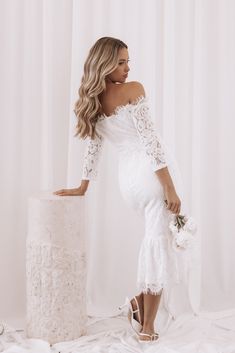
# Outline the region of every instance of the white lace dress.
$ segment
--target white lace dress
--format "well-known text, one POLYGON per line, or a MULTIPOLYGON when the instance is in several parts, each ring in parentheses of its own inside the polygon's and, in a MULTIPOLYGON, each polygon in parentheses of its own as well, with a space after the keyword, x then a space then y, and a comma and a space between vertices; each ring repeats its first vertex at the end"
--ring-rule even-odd
POLYGON ((139 253, 138 264, 137 286, 138 290, 146 293, 150 291, 155 294, 159 294, 164 287, 165 305, 167 305, 170 287, 181 280, 180 257, 173 249, 171 243, 172 238, 168 229, 170 211, 165 208, 163 188, 155 172, 156 171, 167 166, 177 190, 177 195, 181 194, 178 168, 174 159, 170 154, 168 149, 155 129, 151 116, 147 97, 141 96, 135 102, 116 107, 115 113, 108 117, 104 114, 100 116, 96 124, 96 131, 100 135, 93 140, 89 139, 86 149, 84 159, 82 178, 88 180, 96 179, 98 163, 104 139, 107 139, 115 145, 119 153, 119 184, 122 195, 125 201, 145 218, 145 231, 139 253))

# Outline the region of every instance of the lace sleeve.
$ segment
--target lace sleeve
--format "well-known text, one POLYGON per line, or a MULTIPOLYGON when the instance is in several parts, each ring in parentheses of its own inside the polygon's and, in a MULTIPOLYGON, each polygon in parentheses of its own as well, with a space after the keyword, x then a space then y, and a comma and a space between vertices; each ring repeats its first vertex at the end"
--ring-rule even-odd
POLYGON ((147 154, 150 159, 153 168, 153 172, 163 168, 167 166, 166 156, 162 145, 160 137, 155 130, 153 122, 151 119, 149 106, 146 101, 146 97, 142 97, 142 99, 138 101, 138 103, 134 105, 133 120, 138 134, 147 154))
POLYGON ((82 179, 85 180, 96 180, 97 176, 97 170, 99 159, 103 144, 103 137, 100 135, 92 139, 90 137, 86 138, 88 139, 87 144, 85 151, 83 164, 82 173, 82 179))

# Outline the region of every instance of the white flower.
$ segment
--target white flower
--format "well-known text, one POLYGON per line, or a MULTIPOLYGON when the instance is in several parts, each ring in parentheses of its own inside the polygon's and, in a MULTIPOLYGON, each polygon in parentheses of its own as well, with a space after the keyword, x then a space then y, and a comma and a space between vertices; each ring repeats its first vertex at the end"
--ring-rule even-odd
POLYGON ((191 247, 193 242, 195 238, 190 234, 182 230, 176 234, 175 235, 173 239, 173 243, 172 244, 173 248, 178 251, 182 250, 186 250, 187 248, 191 247))
POLYGON ((175 237, 176 244, 184 248, 188 247, 194 238, 191 234, 183 230, 181 230, 175 237))
POLYGON ((179 232, 178 231, 177 225, 176 227, 174 223, 175 222, 170 222, 169 227, 172 232, 173 233, 179 232))
POLYGON ((194 236, 193 235, 196 231, 197 228, 194 220, 192 217, 188 217, 185 215, 176 215, 174 214, 170 217, 169 228, 173 237, 172 241, 172 245, 175 251, 180 251, 190 248, 194 240, 194 236))
POLYGON ((184 229, 190 231, 193 235, 196 232, 197 228, 196 224, 193 218, 191 217, 189 217, 185 225, 184 224, 184 229))

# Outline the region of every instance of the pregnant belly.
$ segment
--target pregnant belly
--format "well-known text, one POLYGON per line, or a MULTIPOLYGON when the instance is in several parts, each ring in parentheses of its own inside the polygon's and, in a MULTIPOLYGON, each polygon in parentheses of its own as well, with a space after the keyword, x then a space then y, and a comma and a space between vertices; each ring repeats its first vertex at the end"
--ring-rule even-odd
POLYGON ((156 174, 153 170, 149 160, 146 155, 144 151, 138 151, 120 155, 119 162, 119 184, 121 193, 126 202, 134 209, 143 209, 147 204, 155 199, 160 201, 160 200, 164 201, 164 195, 162 186, 156 174))

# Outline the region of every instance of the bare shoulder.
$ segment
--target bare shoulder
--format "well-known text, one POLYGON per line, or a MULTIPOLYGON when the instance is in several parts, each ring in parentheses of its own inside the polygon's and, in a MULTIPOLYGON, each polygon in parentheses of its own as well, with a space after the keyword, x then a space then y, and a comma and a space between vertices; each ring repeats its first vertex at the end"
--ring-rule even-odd
POLYGON ((136 81, 133 81, 126 83, 126 91, 129 97, 129 102, 132 103, 136 101, 136 99, 140 97, 140 96, 144 96, 145 98, 145 91, 144 87, 141 82, 136 81))
POLYGON ((125 105, 129 103, 135 103, 139 97, 144 96, 145 98, 145 91, 143 86, 140 82, 136 81, 132 81, 126 83, 114 85, 104 92, 99 96, 99 100, 102 106, 102 109, 105 115, 108 116, 112 115, 117 107, 123 105, 125 105))

